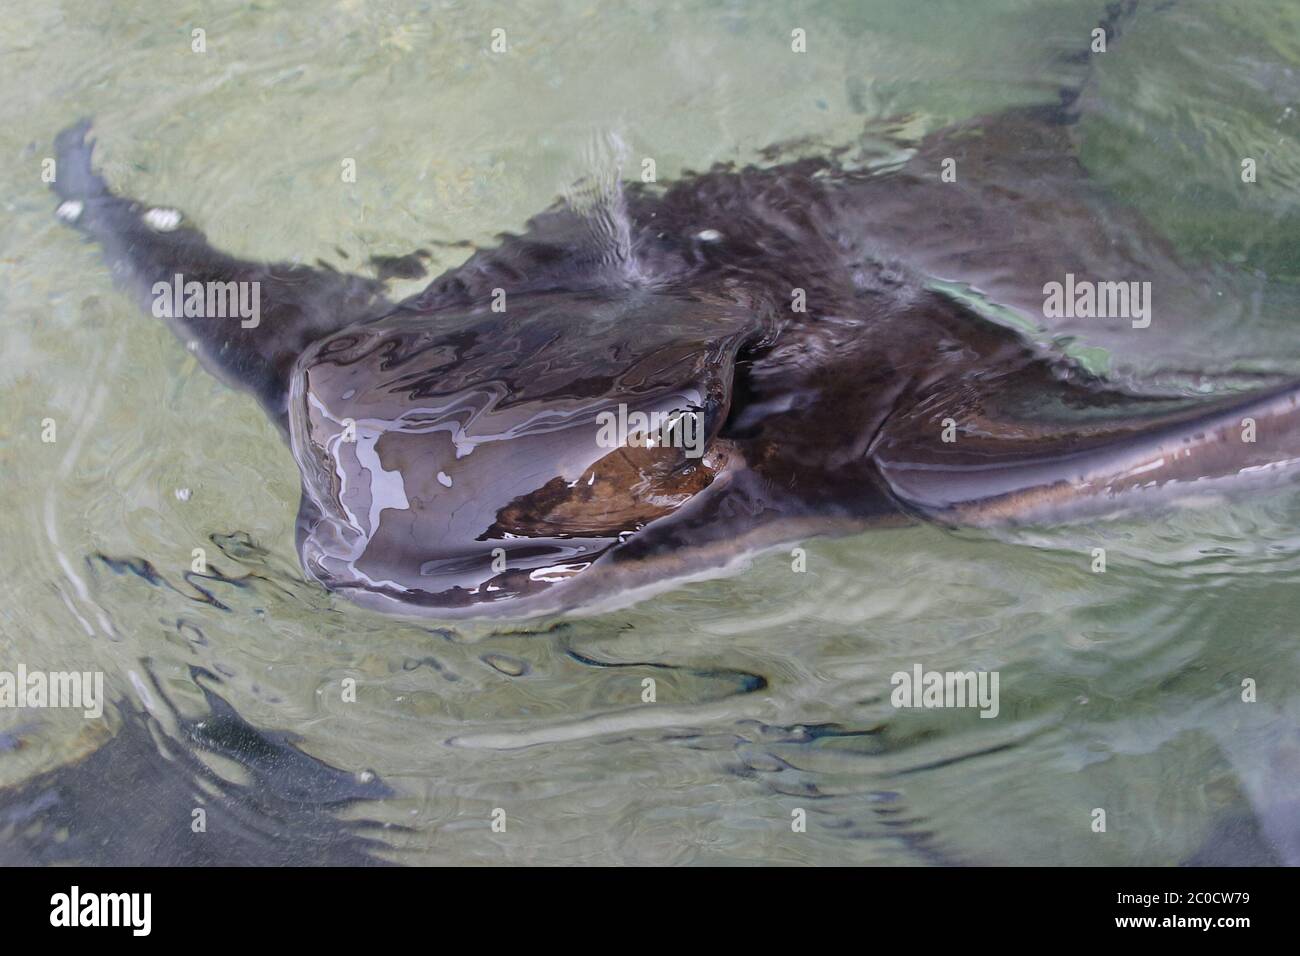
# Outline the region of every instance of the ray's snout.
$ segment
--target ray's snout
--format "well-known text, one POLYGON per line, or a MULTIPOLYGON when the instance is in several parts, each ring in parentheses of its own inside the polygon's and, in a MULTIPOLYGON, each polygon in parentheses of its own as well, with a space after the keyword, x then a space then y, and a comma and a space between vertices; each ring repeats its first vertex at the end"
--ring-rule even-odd
POLYGON ((400 310, 376 323, 341 331, 305 352, 292 381, 289 404, 291 441, 305 484, 298 539, 305 566, 322 582, 363 603, 446 610, 538 594, 587 570, 609 550, 706 489, 735 454, 716 434, 729 408, 733 364, 746 325, 715 306, 646 296, 633 303, 595 297, 551 294, 513 303, 505 314, 484 310, 432 316, 400 310))

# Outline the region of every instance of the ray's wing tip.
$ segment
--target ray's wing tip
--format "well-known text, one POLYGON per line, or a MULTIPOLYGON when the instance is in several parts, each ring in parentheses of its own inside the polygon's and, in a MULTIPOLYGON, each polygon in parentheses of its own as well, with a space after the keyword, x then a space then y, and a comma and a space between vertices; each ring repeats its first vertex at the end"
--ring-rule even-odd
MULTIPOLYGON (((55 174, 50 188, 66 203, 83 201, 108 195, 107 183, 94 171, 92 163, 94 140, 88 138, 92 127, 92 120, 85 116, 59 132, 55 138, 55 174)), ((59 217, 67 219, 67 215, 61 211, 59 217)))

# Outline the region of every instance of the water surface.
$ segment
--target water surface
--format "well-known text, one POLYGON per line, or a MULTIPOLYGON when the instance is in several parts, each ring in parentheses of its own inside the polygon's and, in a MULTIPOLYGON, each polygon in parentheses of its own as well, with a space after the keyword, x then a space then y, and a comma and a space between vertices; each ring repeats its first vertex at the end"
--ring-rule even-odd
MULTIPOLYGON (((430 249, 434 273, 523 222, 593 169, 635 174, 653 156, 661 180, 720 161, 752 162, 768 144, 801 139, 809 152, 849 142, 882 123, 917 135, 1000 107, 1052 100, 1101 10, 1095 2, 665 3, 178 3, 122 7, 49 2, 0 20, 2 193, 0 364, 0 669, 102 670, 111 703, 102 721, 55 709, 0 712, 0 862, 1069 863, 1300 862, 1300 668, 1296 635, 1300 500, 1295 491, 1086 526, 991 535, 918 527, 808 543, 805 573, 783 552, 760 555, 732 577, 688 584, 623 611, 565 620, 440 626, 369 614, 303 580, 292 545, 300 482, 291 455, 252 401, 213 382, 166 332, 115 291, 97 253, 55 222, 39 168, 57 131, 81 115, 94 116, 103 171, 121 192, 183 208, 216 245, 250 258, 296 258, 360 270, 368 257, 430 249), (893 708, 889 675, 919 663, 927 669, 999 671, 1001 714, 893 708), (809 53, 789 53, 794 27, 808 31, 809 53), (507 30, 508 53, 487 49, 495 27, 507 30), (1107 573, 1092 573, 1092 548, 1107 548, 1107 573), (192 549, 202 547, 209 572, 190 572, 192 549), (193 28, 206 29, 207 53, 191 52, 193 28), (345 158, 357 160, 356 183, 339 181, 345 158), (207 833, 192 832, 193 809, 207 810, 207 833), (1092 832, 1093 809, 1107 809, 1107 832, 1092 832), (41 442, 43 419, 57 422, 57 442, 41 442), (808 812, 807 833, 791 832, 796 809, 808 812), (1258 702, 1241 701, 1245 679, 1257 682, 1258 702)), ((1101 63, 1082 130, 1089 170, 1186 252, 1240 263, 1268 280, 1271 295, 1215 315, 1216 369, 1300 373, 1298 314, 1276 307, 1297 289, 1300 14, 1292 3, 1185 3, 1139 16, 1101 63), (1236 171, 1243 155, 1259 158, 1259 182, 1244 190, 1236 171)))

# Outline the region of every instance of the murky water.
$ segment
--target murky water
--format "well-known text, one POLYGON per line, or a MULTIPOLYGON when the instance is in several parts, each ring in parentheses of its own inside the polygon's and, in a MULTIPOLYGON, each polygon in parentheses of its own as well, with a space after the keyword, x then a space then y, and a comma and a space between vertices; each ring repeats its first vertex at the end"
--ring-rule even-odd
MULTIPOLYGON (((436 273, 465 257, 452 243, 517 229, 592 166, 592 142, 622 141, 625 174, 653 155, 661 180, 720 161, 751 161, 766 144, 806 137, 815 149, 853 141, 867 124, 887 118, 919 133, 1004 106, 1050 100, 1101 11, 1095 2, 854 2, 796 12, 786 4, 403 4, 350 1, 261 5, 52 3, 0 18, 2 198, 0 362, 0 670, 102 670, 110 703, 101 721, 65 709, 0 710, 0 862, 330 861, 607 863, 1143 863, 1300 861, 1299 494, 1295 491, 1083 527, 989 535, 918 527, 808 543, 805 573, 783 552, 760 555, 733 577, 692 583, 615 614, 512 625, 412 622, 362 611, 304 581, 292 548, 300 481, 291 456, 252 400, 215 384, 168 334, 115 291, 97 253, 55 222, 40 171, 55 133, 80 115, 94 116, 103 171, 122 192, 182 207, 218 245, 250 258, 325 259, 344 267, 426 246, 436 273), (894 709, 889 677, 918 663, 928 670, 998 671, 1001 711, 894 709), (809 54, 788 53, 792 28, 807 30, 809 54), (488 52, 495 27, 507 30, 509 53, 488 52), (357 182, 339 182, 343 159, 357 159, 357 182), (206 549, 207 573, 191 572, 192 549, 206 549), (193 28, 206 29, 207 53, 191 52, 193 28), (1094 547, 1107 549, 1107 573, 1092 572, 1094 547)), ((1188 3, 1140 15, 1102 62, 1085 122, 1084 158, 1093 174, 1189 252, 1243 264, 1267 280, 1266 293, 1213 317, 1204 368, 1299 373, 1300 203, 1300 13, 1292 2, 1188 3), (1258 159, 1259 182, 1242 188, 1241 157, 1258 159)))

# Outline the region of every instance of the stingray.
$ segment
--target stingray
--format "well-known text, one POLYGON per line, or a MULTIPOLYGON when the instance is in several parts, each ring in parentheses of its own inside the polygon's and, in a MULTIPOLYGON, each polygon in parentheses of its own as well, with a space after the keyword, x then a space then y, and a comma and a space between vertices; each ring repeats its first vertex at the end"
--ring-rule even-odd
MULTIPOLYGON (((304 570, 331 591, 378 610, 435 616, 540 614, 600 607, 717 570, 758 551, 824 535, 925 521, 960 527, 1076 520, 1207 491, 1290 477, 1300 455, 1300 410, 1294 383, 1201 396, 1142 389, 1100 376, 1023 329, 1024 323, 1052 332, 1062 314, 1090 315, 1089 339, 1113 351, 1156 350, 1209 313, 1225 271, 1188 264, 1144 222, 1106 198, 1077 158, 1078 88, 1047 105, 1009 110, 942 129, 912 144, 907 160, 872 169, 835 155, 711 169, 664 186, 620 185, 583 209, 561 202, 401 302, 389 301, 384 281, 323 267, 248 262, 216 250, 178 213, 117 195, 93 168, 86 121, 57 137, 59 215, 101 246, 115 276, 221 380, 253 394, 285 437, 303 477, 296 543, 304 570), (1133 293, 1127 308, 1105 309, 1120 292, 1133 293)), ((1112 34, 1130 5, 1114 5, 1103 27, 1112 34)), ((383 273, 410 275, 409 260, 392 260, 383 273)))

